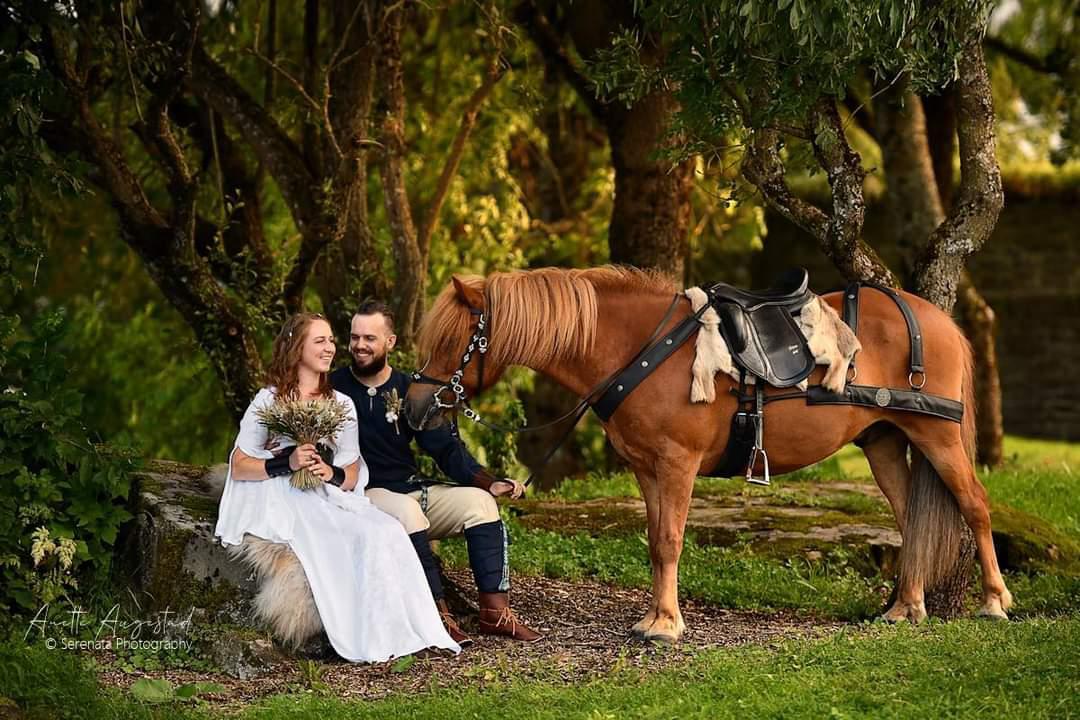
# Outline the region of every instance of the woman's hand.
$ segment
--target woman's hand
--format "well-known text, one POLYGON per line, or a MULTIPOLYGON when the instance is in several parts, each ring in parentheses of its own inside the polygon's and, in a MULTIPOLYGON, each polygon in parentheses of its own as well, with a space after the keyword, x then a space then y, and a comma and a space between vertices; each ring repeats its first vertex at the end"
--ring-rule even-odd
POLYGON ((327 464, 320 458, 316 455, 316 462, 307 469, 324 482, 328 482, 333 478, 334 468, 327 464))
POLYGON ((296 447, 290 455, 290 467, 294 472, 306 467, 310 469, 317 463, 323 463, 318 453, 315 445, 308 443, 296 447))
POLYGON ((522 482, 509 478, 495 481, 491 485, 489 491, 493 496, 498 497, 507 495, 513 499, 517 499, 523 496, 526 488, 522 482))

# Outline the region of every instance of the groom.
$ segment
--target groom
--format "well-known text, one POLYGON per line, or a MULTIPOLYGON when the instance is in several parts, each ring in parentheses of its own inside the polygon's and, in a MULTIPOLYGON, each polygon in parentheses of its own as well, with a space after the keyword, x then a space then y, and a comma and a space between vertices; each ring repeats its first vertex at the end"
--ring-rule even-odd
POLYGON ((384 303, 366 300, 352 317, 349 348, 353 363, 330 374, 333 388, 350 396, 358 412, 360 449, 371 473, 366 494, 375 506, 398 519, 405 527, 421 561, 432 592, 451 637, 462 646, 472 642, 454 620, 445 601, 437 562, 431 551, 429 540, 460 534, 465 536, 470 564, 479 592, 479 632, 505 636, 527 642, 539 640, 542 636, 519 622, 508 603, 509 577, 506 530, 500 518, 495 496, 521 497, 525 487, 515 480, 495 478, 468 453, 451 424, 415 433, 403 417, 402 404, 410 384, 410 376, 393 369, 386 360, 396 341, 392 311, 384 303), (410 443, 414 439, 454 484, 445 485, 419 475, 410 443))

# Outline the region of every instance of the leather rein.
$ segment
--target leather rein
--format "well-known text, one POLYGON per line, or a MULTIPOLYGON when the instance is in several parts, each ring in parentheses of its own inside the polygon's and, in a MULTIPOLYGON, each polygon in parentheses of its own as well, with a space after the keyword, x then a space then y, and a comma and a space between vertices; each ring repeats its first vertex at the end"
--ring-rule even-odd
MULTIPOLYGON (((478 387, 483 388, 484 368, 484 359, 489 348, 488 319, 483 310, 469 307, 470 314, 477 317, 476 328, 470 338, 457 369, 446 382, 424 374, 422 369, 411 374, 413 382, 437 386, 432 394, 432 401, 419 424, 422 429, 434 415, 444 410, 459 411, 468 419, 496 431, 507 433, 521 433, 546 429, 573 417, 573 421, 546 453, 524 483, 527 487, 533 480, 537 470, 542 469, 557 450, 564 443, 591 405, 594 397, 602 396, 629 367, 637 363, 638 359, 651 350, 674 312, 682 296, 676 293, 665 314, 639 352, 621 368, 605 378, 586 394, 576 406, 556 419, 537 426, 505 427, 485 420, 472 408, 462 383, 464 372, 473 359, 477 358, 478 378, 478 387), (453 402, 445 402, 442 397, 447 390, 455 396, 453 402)), ((492 304, 488 298, 488 308, 492 304)))

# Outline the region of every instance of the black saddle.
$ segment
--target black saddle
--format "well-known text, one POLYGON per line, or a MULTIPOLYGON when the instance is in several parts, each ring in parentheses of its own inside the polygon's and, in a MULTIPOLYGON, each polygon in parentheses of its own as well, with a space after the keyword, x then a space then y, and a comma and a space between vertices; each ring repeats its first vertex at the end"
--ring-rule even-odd
POLYGON ((799 268, 784 273, 769 289, 762 291, 745 291, 723 283, 717 283, 707 288, 706 292, 720 319, 721 329, 736 364, 741 369, 773 386, 783 388, 795 385, 810 375, 814 368, 815 362, 806 339, 793 319, 815 295, 808 289, 808 274, 805 269, 799 268))

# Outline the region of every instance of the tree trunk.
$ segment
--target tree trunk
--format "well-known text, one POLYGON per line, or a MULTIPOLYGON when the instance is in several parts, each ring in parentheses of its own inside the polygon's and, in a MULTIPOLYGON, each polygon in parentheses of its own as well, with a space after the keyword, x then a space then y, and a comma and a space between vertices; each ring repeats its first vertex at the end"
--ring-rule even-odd
POLYGON ((961 278, 957 303, 959 321, 971 343, 975 358, 975 378, 977 422, 977 463, 991 467, 999 466, 1003 459, 1003 419, 999 373, 995 343, 997 323, 995 313, 971 282, 970 274, 965 270, 961 278))
MULTIPOLYGON (((578 54, 587 61, 598 51, 609 47, 615 34, 638 26, 630 5, 612 0, 586 0, 569 3, 524 3, 519 9, 518 18, 526 27, 551 69, 560 72, 607 130, 615 179, 615 195, 609 231, 610 260, 660 271, 670 276, 677 284, 682 284, 691 207, 690 201, 693 166, 692 160, 675 165, 661 157, 671 117, 677 106, 671 93, 657 90, 630 105, 597 97, 595 91, 578 69, 565 47, 565 36, 570 38, 578 54)), ((646 61, 654 61, 660 51, 651 38, 646 38, 646 61)))
POLYGON ((609 231, 610 261, 663 271, 680 285, 684 277, 687 240, 690 219, 693 164, 691 160, 674 165, 657 157, 662 148, 669 120, 675 107, 670 96, 657 93, 644 98, 629 109, 611 107, 606 120, 615 176, 615 195, 609 231))
MULTIPOLYGON (((1003 457, 1003 441, 1004 435, 1001 391, 995 342, 996 332, 996 320, 993 310, 974 285, 969 273, 962 273, 957 300, 958 321, 973 347, 976 363, 977 428, 978 432, 977 462, 981 465, 992 467, 999 465, 1003 457)), ((953 157, 956 146, 956 106, 954 89, 950 87, 940 94, 924 100, 926 113, 930 152, 942 207, 947 211, 951 206, 954 186, 953 157)))

